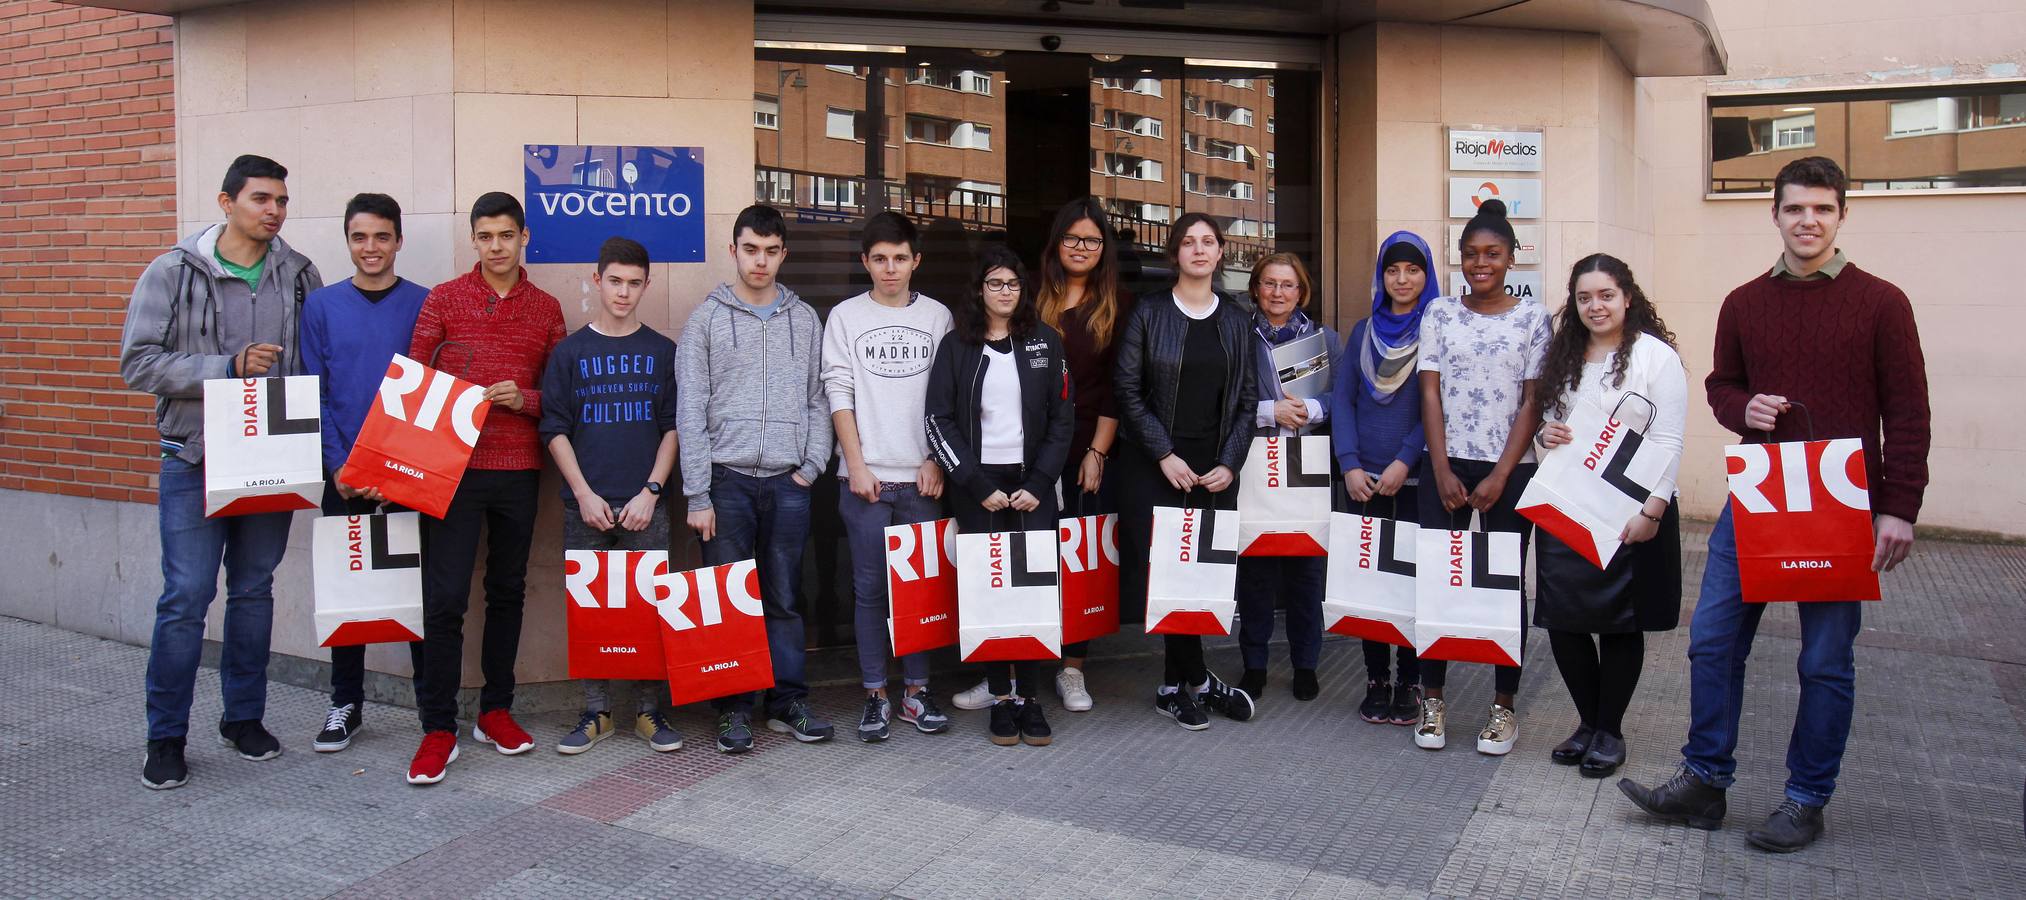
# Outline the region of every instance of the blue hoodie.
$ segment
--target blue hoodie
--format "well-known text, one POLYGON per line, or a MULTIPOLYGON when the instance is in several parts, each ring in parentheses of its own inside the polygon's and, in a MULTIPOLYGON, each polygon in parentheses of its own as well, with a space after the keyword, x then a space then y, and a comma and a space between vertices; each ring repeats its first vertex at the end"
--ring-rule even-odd
POLYGON ((1420 410, 1420 388, 1411 357, 1407 362, 1408 378, 1388 398, 1378 398, 1365 371, 1374 322, 1388 323, 1384 331, 1396 329, 1410 340, 1418 337, 1418 320, 1428 303, 1440 294, 1439 278, 1427 243, 1410 231, 1398 231, 1387 237, 1378 248, 1373 279, 1372 314, 1354 326, 1345 345, 1337 388, 1331 394, 1332 442, 1341 470, 1361 469, 1376 476, 1395 460, 1414 470, 1425 450, 1425 433, 1420 410), (1413 314, 1402 317, 1393 316, 1384 286, 1384 267, 1380 264, 1389 249, 1399 243, 1411 244, 1427 260, 1426 281, 1413 314))
POLYGON ((408 353, 419 313, 429 289, 403 279, 377 303, 367 299, 349 278, 311 292, 304 303, 300 333, 301 355, 305 373, 321 376, 323 466, 333 473, 345 462, 394 355, 408 353))

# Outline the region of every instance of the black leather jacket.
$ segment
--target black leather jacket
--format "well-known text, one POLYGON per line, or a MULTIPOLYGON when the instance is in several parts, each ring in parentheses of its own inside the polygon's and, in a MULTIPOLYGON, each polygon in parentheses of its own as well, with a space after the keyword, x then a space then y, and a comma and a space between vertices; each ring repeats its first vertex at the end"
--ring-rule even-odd
MULTIPOLYGON (((1168 293, 1154 293, 1136 303, 1120 337, 1114 387, 1123 431, 1156 462, 1175 451, 1170 430, 1178 403, 1191 400, 1177 397, 1180 369, 1189 321, 1168 293)), ((1243 304, 1222 293, 1214 317, 1229 362, 1224 389, 1226 406, 1219 429, 1217 461, 1235 474, 1241 470, 1251 442, 1256 389, 1254 372, 1257 337, 1250 324, 1250 312, 1243 304)))

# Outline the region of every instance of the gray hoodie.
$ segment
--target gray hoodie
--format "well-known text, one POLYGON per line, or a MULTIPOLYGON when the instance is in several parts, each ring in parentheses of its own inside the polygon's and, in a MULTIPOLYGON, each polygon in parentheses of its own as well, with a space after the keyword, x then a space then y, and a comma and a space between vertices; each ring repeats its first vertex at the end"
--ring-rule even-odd
POLYGON ((270 243, 257 294, 242 280, 227 273, 215 258, 216 243, 225 226, 219 223, 181 240, 176 247, 153 260, 137 281, 127 309, 119 371, 129 387, 156 395, 156 421, 165 448, 192 465, 203 460, 203 382, 230 377, 230 359, 251 342, 271 343, 285 348, 273 375, 298 374, 302 371, 297 339, 299 312, 307 294, 323 286, 314 264, 277 237, 270 243))
POLYGON ((690 511, 711 509, 712 465, 722 465, 748 476, 769 477, 793 471, 812 483, 828 462, 833 437, 826 395, 820 378, 822 325, 815 310, 786 287, 778 287, 780 308, 765 320, 750 310, 726 284, 720 284, 689 317, 677 350, 679 447, 683 489, 690 511))

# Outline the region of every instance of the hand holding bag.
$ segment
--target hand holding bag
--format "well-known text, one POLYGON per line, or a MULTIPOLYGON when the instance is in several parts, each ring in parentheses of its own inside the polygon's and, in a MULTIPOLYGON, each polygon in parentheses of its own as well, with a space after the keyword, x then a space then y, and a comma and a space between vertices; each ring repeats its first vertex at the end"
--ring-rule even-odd
POLYGON ((465 471, 491 406, 484 398, 484 388, 433 368, 444 347, 456 345, 449 341, 439 345, 429 367, 398 353, 394 356, 347 459, 336 477, 353 488, 377 487, 388 501, 440 518, 445 515, 465 471))

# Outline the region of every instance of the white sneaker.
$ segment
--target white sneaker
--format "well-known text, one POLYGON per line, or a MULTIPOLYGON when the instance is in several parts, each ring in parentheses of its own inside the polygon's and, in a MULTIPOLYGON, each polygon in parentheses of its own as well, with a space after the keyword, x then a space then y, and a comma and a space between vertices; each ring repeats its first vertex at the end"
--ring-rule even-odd
POLYGON ((1446 746, 1446 738, 1444 708, 1444 701, 1439 698, 1426 697, 1422 699, 1419 725, 1414 734, 1415 745, 1424 749, 1439 750, 1446 746))
POLYGON ((1492 707, 1487 723, 1478 736, 1477 749, 1482 754, 1501 756, 1510 752, 1519 736, 1519 731, 1516 714, 1513 710, 1495 703, 1492 707))
MULTIPOLYGON (((997 699, 986 681, 982 681, 974 687, 953 696, 952 703, 956 708, 964 710, 980 710, 992 707, 997 699)), ((1017 681, 1015 687, 1017 691, 1017 681)))
POLYGON ((1071 711, 1089 711, 1093 705, 1093 699, 1086 689, 1084 675, 1079 668, 1066 666, 1057 673, 1055 680, 1055 687, 1065 709, 1071 711))

